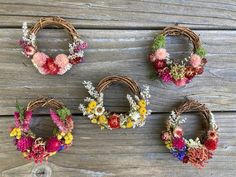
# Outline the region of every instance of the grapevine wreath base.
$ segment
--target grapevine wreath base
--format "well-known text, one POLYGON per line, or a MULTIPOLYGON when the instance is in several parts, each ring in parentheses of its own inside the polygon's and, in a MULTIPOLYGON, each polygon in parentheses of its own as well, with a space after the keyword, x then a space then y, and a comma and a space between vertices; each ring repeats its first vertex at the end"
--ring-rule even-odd
POLYGON ((205 49, 201 45, 200 40, 198 35, 188 28, 181 26, 169 26, 164 29, 161 33, 156 36, 152 45, 152 51, 149 57, 150 62, 152 63, 155 71, 151 78, 155 79, 157 75, 164 83, 168 83, 173 82, 177 86, 183 86, 190 82, 194 77, 198 75, 203 73, 204 69, 204 65, 205 65, 207 61, 205 57, 206 53, 205 49), (182 35, 188 38, 192 42, 193 46, 193 51, 190 56, 181 60, 177 59, 170 59, 169 54, 165 48, 166 46, 166 36, 177 36, 182 35))
POLYGON ((170 151, 170 153, 184 163, 189 163, 198 168, 203 168, 206 164, 213 156, 213 152, 216 150, 218 142, 218 128, 215 122, 214 115, 210 112, 206 106, 198 102, 193 100, 189 100, 173 111, 171 113, 167 122, 167 128, 162 134, 161 138, 164 142, 166 146, 170 151), (183 136, 183 130, 180 125, 185 122, 185 119, 181 118, 181 113, 192 110, 198 110, 201 115, 204 119, 204 129, 199 139, 198 136, 195 140, 191 139, 185 139, 183 136))
POLYGON ((62 103, 54 99, 44 98, 40 98, 28 103, 27 107, 22 107, 17 102, 17 112, 14 113, 15 121, 15 126, 11 128, 10 135, 12 137, 14 137, 14 141, 17 148, 17 150, 21 151, 26 159, 34 159, 35 163, 42 162, 44 159, 47 160, 49 156, 55 155, 56 153, 66 149, 72 145, 73 135, 72 137, 73 121, 72 116, 69 109, 65 107, 62 103), (47 139, 43 139, 42 137, 38 137, 31 131, 30 127, 30 123, 32 119, 32 112, 36 109, 42 107, 50 107, 50 112, 51 118, 57 127, 54 131, 54 135, 47 139))
POLYGON ((84 49, 88 48, 88 44, 80 39, 78 34, 73 25, 72 25, 63 19, 59 17, 46 17, 40 19, 29 31, 27 27, 27 23, 23 23, 23 36, 19 43, 23 50, 22 52, 27 58, 31 58, 33 64, 38 70, 41 74, 46 75, 62 75, 72 68, 72 66, 79 63, 83 61, 84 49), (36 43, 36 35, 40 29, 50 25, 63 28, 68 31, 70 36, 74 43, 69 44, 69 55, 62 54, 58 54, 55 58, 50 57, 46 54, 38 50, 36 43))
POLYGON ((80 104, 79 108, 83 113, 85 115, 92 121, 90 122, 100 125, 101 129, 108 128, 108 129, 127 128, 131 128, 140 127, 144 125, 147 117, 151 112, 151 110, 147 110, 147 105, 149 105, 149 100, 150 96, 149 91, 149 87, 144 85, 144 90, 140 92, 140 89, 136 82, 130 78, 125 76, 108 76, 101 80, 95 89, 90 81, 84 81, 83 83, 85 87, 88 91, 91 97, 87 97, 84 101, 89 103, 85 106, 80 104), (104 96, 103 91, 113 83, 121 83, 127 85, 134 95, 134 97, 128 94, 126 95, 130 105, 130 109, 128 113, 124 114, 111 113, 105 109, 104 105, 103 96, 104 96))

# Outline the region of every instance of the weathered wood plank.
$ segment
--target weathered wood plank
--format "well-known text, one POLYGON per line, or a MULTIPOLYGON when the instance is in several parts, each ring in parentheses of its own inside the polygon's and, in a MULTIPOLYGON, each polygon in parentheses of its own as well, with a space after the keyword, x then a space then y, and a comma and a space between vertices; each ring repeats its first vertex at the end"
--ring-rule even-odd
MULTIPOLYGON (((150 81, 149 76, 151 68, 146 59, 147 54, 154 35, 158 32, 157 31, 147 30, 81 30, 81 36, 89 43, 90 47, 85 55, 86 59, 85 62, 75 67, 63 76, 41 76, 33 66, 30 60, 26 59, 21 53, 16 41, 21 37, 21 30, 9 29, 1 29, 0 48, 0 68, 1 72, 0 79, 0 115, 10 115, 15 109, 14 107, 16 99, 23 103, 31 100, 38 96, 49 96, 61 99, 72 109, 74 113, 78 113, 77 107, 88 94, 82 85, 82 80, 90 80, 96 84, 104 77, 110 74, 120 74, 130 76, 139 82, 141 85, 146 84, 150 85, 152 97, 151 102, 152 104, 151 109, 155 112, 168 112, 186 97, 199 100, 209 106, 212 110, 219 111, 234 111, 236 106, 236 89, 235 91, 236 83, 236 59, 235 61, 236 53, 236 36, 234 31, 198 31, 201 35, 205 47, 208 51, 208 63, 204 74, 194 79, 192 83, 183 88, 179 88, 164 85, 159 81, 150 81)), ((39 45, 42 50, 53 55, 60 52, 67 52, 67 35, 59 30, 46 30, 39 34, 39 45)), ((125 97, 127 90, 115 86, 105 92, 105 102, 112 111, 127 111, 127 101, 125 97)), ((185 40, 177 38, 168 38, 168 48, 173 56, 186 56, 186 48, 190 48, 185 40)))
POLYGON ((118 3, 116 0, 108 1, 95 1, 91 0, 75 1, 77 0, 63 1, 50 0, 48 1, 27 1, 23 3, 19 0, 8 1, 2 0, 0 2, 1 9, 0 10, 0 26, 15 27, 19 27, 23 21, 35 22, 40 17, 47 15, 60 16, 69 20, 78 27, 85 28, 158 28, 177 23, 187 25, 196 28, 219 29, 235 29, 236 25, 235 21, 236 17, 236 4, 234 0, 222 0, 208 1, 192 0, 188 1, 174 0, 167 1, 163 0, 152 1, 154 0, 142 1, 135 0, 131 1, 121 0, 118 3))
MULTIPOLYGON (((216 120, 220 128, 220 140, 219 147, 216 152, 214 158, 210 161, 206 168, 202 170, 198 170, 188 165, 184 165, 171 156, 159 138, 161 132, 164 126, 164 123, 168 115, 166 114, 156 114, 151 116, 143 128, 123 130, 116 130, 112 131, 106 130, 101 131, 98 126, 89 123, 89 121, 83 117, 75 116, 74 144, 70 150, 66 152, 60 153, 49 160, 50 163, 45 165, 52 171, 52 176, 59 176, 63 174, 65 176, 162 176, 166 177, 175 175, 176 177, 183 176, 193 176, 200 177, 204 176, 225 177, 231 177, 235 175, 236 155, 236 122, 235 113, 215 113, 216 120)), ((24 160, 20 153, 16 151, 7 131, 5 130, 7 126, 14 122, 12 117, 1 117, 0 122, 0 135, 1 139, 0 146, 0 170, 3 176, 30 176, 32 171, 35 167, 33 163, 29 163, 29 161, 24 160)), ((186 137, 195 137, 197 132, 201 127, 201 118, 197 119, 195 115, 186 114, 182 116, 189 118, 184 125, 184 129, 186 133, 186 137)), ((37 133, 45 131, 48 133, 51 125, 49 117, 34 116, 33 126, 37 128, 37 133)))

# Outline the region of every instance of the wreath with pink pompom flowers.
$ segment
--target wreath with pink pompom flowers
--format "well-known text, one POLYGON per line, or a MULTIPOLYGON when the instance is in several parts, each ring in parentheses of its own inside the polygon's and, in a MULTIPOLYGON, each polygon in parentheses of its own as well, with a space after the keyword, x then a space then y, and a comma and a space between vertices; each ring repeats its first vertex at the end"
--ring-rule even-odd
POLYGON ((200 40, 198 35, 188 28, 183 26, 175 25, 177 26, 170 26, 165 28, 161 33, 156 36, 152 45, 152 50, 148 57, 150 61, 153 65, 155 72, 151 74, 151 79, 155 80, 158 76, 164 83, 169 83, 173 82, 177 86, 183 86, 191 82, 194 77, 203 73, 205 64, 208 62, 205 57, 206 53, 205 49, 201 45, 200 40), (182 35, 188 38, 192 42, 193 46, 193 50, 190 56, 183 60, 177 59, 170 59, 169 54, 165 48, 166 46, 166 36, 177 36, 182 35))
POLYGON ((79 35, 75 29, 74 26, 65 20, 59 17, 46 17, 40 19, 29 31, 27 25, 25 21, 22 26, 23 32, 23 36, 19 43, 23 50, 22 52, 27 58, 31 58, 33 64, 38 70, 41 74, 46 75, 62 75, 72 68, 72 66, 82 62, 84 55, 84 51, 88 46, 88 44, 79 38, 79 35), (74 43, 69 43, 69 55, 62 54, 58 54, 55 58, 50 57, 46 54, 44 52, 40 52, 36 44, 36 35, 39 30, 50 25, 58 27, 62 27, 67 30, 70 36, 74 43))
POLYGON ((64 106, 64 104, 54 99, 44 98, 40 98, 28 103, 27 107, 23 107, 17 102, 16 106, 17 112, 14 113, 15 125, 10 128, 10 136, 14 138, 14 143, 16 146, 18 151, 21 151, 24 157, 29 160, 33 159, 37 164, 38 162, 42 163, 43 159, 47 161, 48 157, 54 155, 58 152, 68 149, 72 145, 73 137, 72 132, 74 125, 71 113, 69 109, 64 106), (51 118, 57 127, 53 131, 53 136, 48 138, 37 137, 32 131, 30 127, 30 122, 31 124, 33 110, 41 107, 50 107, 50 112, 51 118))
POLYGON ((172 155, 184 163, 188 163, 200 169, 203 168, 207 164, 209 159, 213 158, 213 152, 217 149, 219 136, 218 133, 218 127, 216 124, 215 119, 213 114, 205 105, 198 102, 194 100, 188 100, 180 106, 173 111, 171 113, 167 122, 166 129, 162 133, 161 138, 165 145, 169 150, 172 155), (201 132, 199 138, 198 136, 195 140, 191 139, 187 139, 183 137, 184 133, 181 126, 186 120, 186 118, 182 118, 181 115, 183 113, 191 110, 197 110, 204 119, 204 128, 201 132))

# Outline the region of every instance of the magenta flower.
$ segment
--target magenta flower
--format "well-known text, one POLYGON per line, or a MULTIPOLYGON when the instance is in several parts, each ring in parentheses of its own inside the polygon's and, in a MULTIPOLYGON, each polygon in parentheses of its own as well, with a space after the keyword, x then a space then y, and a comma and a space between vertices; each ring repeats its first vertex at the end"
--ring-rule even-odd
POLYGON ((178 149, 179 150, 183 149, 185 147, 185 143, 183 138, 174 138, 172 142, 173 146, 174 147, 178 149))

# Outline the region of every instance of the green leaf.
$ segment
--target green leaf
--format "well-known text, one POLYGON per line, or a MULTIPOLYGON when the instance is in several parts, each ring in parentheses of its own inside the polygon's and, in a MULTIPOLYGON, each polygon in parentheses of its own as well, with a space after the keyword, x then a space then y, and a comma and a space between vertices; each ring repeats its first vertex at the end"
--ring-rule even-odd
POLYGON ((21 122, 22 121, 24 120, 24 114, 25 110, 24 112, 24 107, 20 105, 18 101, 16 101, 16 108, 19 113, 20 117, 19 117, 21 122))
POLYGON ((166 46, 166 39, 164 35, 160 34, 161 35, 157 35, 154 39, 154 41, 152 47, 152 51, 155 51, 160 48, 165 48, 166 46))
POLYGON ((65 107, 61 108, 63 109, 59 109, 58 108, 57 113, 62 120, 64 120, 68 117, 67 116, 71 115, 71 113, 69 109, 65 107))
POLYGON ((150 79, 152 80, 156 80, 158 77, 157 73, 154 71, 153 70, 150 74, 150 79))
POLYGON ((203 56, 204 58, 206 54, 206 50, 203 48, 201 47, 196 49, 196 54, 203 58, 203 56))

